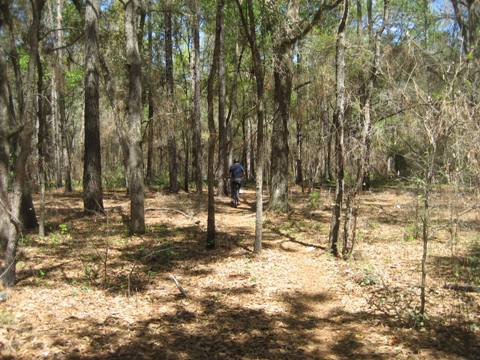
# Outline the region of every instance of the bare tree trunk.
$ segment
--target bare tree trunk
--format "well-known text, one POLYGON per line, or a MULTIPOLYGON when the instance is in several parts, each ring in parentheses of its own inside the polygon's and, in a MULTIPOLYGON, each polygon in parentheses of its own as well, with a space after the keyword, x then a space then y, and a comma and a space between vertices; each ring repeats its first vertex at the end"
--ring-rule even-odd
POLYGON ((103 212, 104 208, 103 203, 102 180, 101 175, 101 157, 100 136, 99 113, 99 73, 98 34, 99 0, 92 0, 87 2, 85 13, 85 113, 84 165, 83 184, 83 191, 84 209, 89 212, 96 211, 103 212))
POLYGON ((193 158, 195 177, 196 189, 197 193, 201 194, 203 187, 202 158, 201 127, 201 121, 200 92, 201 89, 199 64, 200 56, 200 44, 199 27, 200 15, 199 0, 191 0, 192 11, 193 13, 191 26, 192 28, 192 36, 193 46, 191 60, 192 85, 193 105, 192 109, 193 147, 193 158))
POLYGON ((357 22, 356 26, 357 36, 360 36, 362 31, 362 1, 360 0, 356 0, 356 20, 357 22))
MULTIPOLYGON (((303 153, 303 119, 302 98, 302 94, 301 89, 297 89, 297 100, 296 123, 296 146, 297 144, 296 153, 296 184, 301 186, 303 193, 304 191, 304 180, 302 159, 303 153)), ((297 75, 298 79, 301 79, 301 58, 300 51, 298 51, 297 56, 297 75)))
MULTIPOLYGON (((46 153, 45 140, 47 140, 47 133, 46 115, 44 109, 44 97, 46 96, 43 85, 43 64, 42 66, 40 55, 37 47, 37 51, 35 55, 37 58, 37 108, 38 130, 38 140, 37 145, 39 160, 38 165, 40 189, 40 202, 39 227, 38 232, 40 237, 45 237, 45 206, 46 174, 46 153)), ((52 136, 56 136, 55 132, 52 136)))
POLYGON ((126 53, 129 84, 127 105, 128 111, 127 117, 129 141, 128 162, 129 192, 131 207, 131 218, 130 231, 135 234, 140 234, 145 232, 144 206, 144 187, 143 156, 141 147, 142 137, 141 131, 142 111, 142 89, 141 60, 137 35, 137 22, 138 0, 132 0, 127 3, 125 10, 126 53))
POLYGON ((177 148, 175 134, 175 110, 174 87, 173 62, 173 52, 172 29, 172 16, 171 3, 167 2, 165 10, 165 56, 166 76, 168 103, 168 139, 169 165, 169 190, 173 193, 177 193, 179 189, 178 184, 177 148))
MULTIPOLYGON (((255 135, 252 124, 252 119, 248 118, 247 122, 247 126, 249 142, 249 148, 247 158, 248 156, 249 169, 249 173, 251 178, 255 178, 256 177, 255 168, 256 163, 255 158, 255 135)), ((264 117, 265 119, 265 115, 264 113, 264 117)))
POLYGON ((224 0, 217 0, 216 19, 215 41, 213 57, 207 84, 207 96, 208 118, 209 137, 208 146, 208 204, 207 227, 207 242, 206 246, 211 249, 216 247, 215 213, 214 184, 214 165, 215 147, 217 139, 214 117, 214 106, 213 102, 214 92, 214 80, 217 73, 220 48, 220 35, 222 30, 223 14, 225 5, 224 0))
POLYGON ((153 182, 153 154, 154 148, 153 150, 154 130, 154 106, 152 97, 151 90, 147 90, 149 91, 148 96, 148 115, 149 121, 148 119, 147 142, 147 158, 146 179, 146 183, 149 185, 153 182))
POLYGON ((189 165, 190 157, 189 159, 190 149, 189 137, 188 126, 188 121, 186 121, 185 127, 186 129, 183 136, 184 140, 184 150, 185 154, 184 169, 184 190, 187 194, 189 191, 189 165))
MULTIPOLYGON (((15 239, 10 240, 12 223, 8 212, 11 212, 11 208, 8 189, 10 166, 10 158, 11 152, 10 141, 8 131, 11 127, 12 123, 11 119, 11 115, 8 110, 9 96, 9 90, 7 80, 7 70, 3 52, 0 52, 0 249, 3 261, 6 248, 8 243, 17 240, 15 239)), ((5 266, 0 266, 0 272, 3 273, 5 266)), ((0 19, 0 31, 2 31, 2 23, 0 19)))
POLYGON ((219 87, 218 102, 218 133, 219 137, 218 160, 218 169, 219 173, 218 180, 218 195, 228 195, 228 183, 227 179, 228 173, 228 164, 227 135, 225 111, 226 105, 226 85, 225 62, 225 48, 224 40, 225 36, 224 21, 224 11, 222 6, 222 11, 218 15, 217 31, 219 31, 219 40, 218 44, 219 48, 218 59, 218 83, 219 87))
POLYGON ((331 164, 331 153, 333 133, 333 126, 330 121, 329 116, 327 100, 323 99, 322 102, 321 119, 322 117, 322 126, 325 139, 326 138, 324 154, 325 154, 324 161, 324 172, 323 177, 325 181, 330 181, 332 177, 331 164))
POLYGON ((288 127, 292 82, 292 68, 291 49, 276 45, 278 46, 274 50, 274 80, 275 86, 274 95, 275 107, 278 114, 274 120, 272 129, 271 146, 271 187, 269 208, 274 211, 284 212, 288 211, 288 186, 289 164, 288 127))
POLYGON ((334 117, 334 124, 336 144, 336 183, 335 202, 332 211, 331 228, 330 226, 329 240, 332 254, 338 257, 338 241, 340 224, 340 220, 344 188, 344 127, 345 105, 345 30, 348 13, 348 0, 344 0, 344 7, 343 16, 339 26, 337 34, 336 55, 336 92, 337 96, 336 103, 336 107, 334 117))
POLYGON ((254 71, 256 82, 256 92, 257 102, 256 106, 257 114, 257 141, 256 196, 256 221, 255 232, 254 253, 260 253, 262 249, 263 219, 263 178, 264 156, 264 76, 264 69, 256 35, 256 19, 254 13, 253 0, 247 0, 247 6, 248 22, 246 16, 244 16, 240 0, 236 1, 241 18, 244 30, 247 35, 254 64, 254 71))
MULTIPOLYGON (((4 286, 9 287, 14 286, 16 278, 17 243, 22 225, 19 220, 20 216, 23 191, 27 184, 27 180, 26 165, 32 150, 31 146, 34 127, 36 95, 35 82, 35 77, 38 65, 37 60, 40 24, 42 11, 44 4, 44 0, 32 0, 32 21, 29 32, 29 60, 26 81, 27 86, 25 96, 25 105, 22 122, 24 126, 19 135, 19 150, 16 158, 14 171, 15 177, 13 183, 11 200, 9 209, 6 203, 2 210, 8 210, 10 223, 7 243, 4 260, 4 266, 5 270, 3 274, 2 282, 4 286)), ((6 83, 6 76, 3 76, 5 67, 0 65, 1 76, 0 85, 0 97, 2 102, 7 101, 8 95, 3 88, 6 83)), ((8 5, 2 3, 2 8, 7 7, 8 12, 8 5)), ((7 116, 5 110, 0 116, 7 116)))
POLYGON ((148 27, 148 40, 149 62, 149 69, 148 94, 148 119, 147 142, 147 158, 146 177, 146 181, 149 186, 152 182, 153 178, 153 158, 154 124, 154 110, 153 91, 153 87, 150 83, 152 80, 151 74, 151 70, 153 65, 153 52, 152 29, 152 21, 151 14, 148 18, 147 29, 148 27))

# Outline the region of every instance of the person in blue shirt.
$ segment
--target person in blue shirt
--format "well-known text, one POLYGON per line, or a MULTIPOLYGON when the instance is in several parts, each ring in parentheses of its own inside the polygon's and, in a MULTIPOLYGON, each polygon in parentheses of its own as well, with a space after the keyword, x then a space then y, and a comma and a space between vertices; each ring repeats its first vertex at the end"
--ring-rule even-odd
POLYGON ((235 159, 229 170, 231 184, 231 188, 232 206, 237 207, 239 203, 239 193, 241 186, 242 180, 244 176, 245 172, 242 166, 239 161, 235 159))

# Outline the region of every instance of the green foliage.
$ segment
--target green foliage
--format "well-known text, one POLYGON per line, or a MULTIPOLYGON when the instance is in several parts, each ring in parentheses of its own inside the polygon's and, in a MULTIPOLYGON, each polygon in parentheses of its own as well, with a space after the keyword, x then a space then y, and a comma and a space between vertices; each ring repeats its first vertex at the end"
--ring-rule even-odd
POLYGON ((404 228, 403 240, 409 242, 417 240, 418 232, 418 228, 417 224, 409 224, 404 228))
POLYGON ((64 235, 68 235, 69 231, 68 225, 66 224, 60 224, 59 227, 60 234, 64 235))
POLYGON ((415 328, 421 328, 425 327, 426 323, 429 319, 428 315, 425 313, 426 314, 421 314, 419 310, 415 309, 408 314, 408 320, 411 326, 415 328))
POLYGON ((367 266, 367 267, 363 269, 363 275, 361 279, 359 281, 359 285, 364 286, 366 286, 377 285, 381 283, 381 280, 378 274, 377 274, 372 266, 367 266))
POLYGON ((34 241, 33 242, 33 237, 28 234, 21 234, 18 241, 18 245, 22 247, 27 247, 32 245, 34 241))
POLYGON ((110 190, 114 190, 120 188, 124 188, 126 184, 125 183, 125 177, 124 173, 123 168, 117 167, 117 168, 105 173, 103 178, 104 184, 103 184, 105 189, 110 190))
POLYGON ((30 57, 28 53, 22 48, 20 48, 18 52, 19 54, 19 62, 20 68, 22 72, 26 72, 28 68, 28 65, 30 57))
POLYGON ((84 72, 83 68, 77 67, 79 68, 74 68, 65 72, 65 76, 67 91, 72 91, 82 86, 84 77, 84 72))
POLYGON ((318 209, 321 205, 320 197, 321 195, 319 191, 314 191, 310 193, 309 198, 309 205, 311 209, 318 209))

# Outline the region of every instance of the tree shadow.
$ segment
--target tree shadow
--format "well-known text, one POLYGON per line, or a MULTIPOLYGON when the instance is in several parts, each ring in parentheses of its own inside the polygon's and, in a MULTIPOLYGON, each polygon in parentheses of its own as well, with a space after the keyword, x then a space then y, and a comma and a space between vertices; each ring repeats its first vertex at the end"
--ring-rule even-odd
MULTIPOLYGON (((70 350, 63 353, 65 359, 277 359, 319 359, 335 357, 341 359, 392 359, 393 348, 387 352, 381 352, 377 345, 364 340, 373 331, 392 338, 393 342, 406 348, 414 355, 421 350, 431 350, 439 358, 448 355, 462 356, 467 359, 475 359, 479 349, 478 338, 460 328, 440 326, 433 326, 422 332, 405 328, 393 318, 380 314, 362 311, 352 313, 336 309, 323 317, 312 315, 312 310, 330 300, 330 296, 324 292, 314 293, 297 292, 280 294, 278 299, 284 306, 281 312, 271 311, 266 307, 257 308, 229 303, 223 295, 238 296, 255 293, 256 287, 206 288, 202 295, 185 302, 178 300, 172 311, 165 313, 160 312, 130 324, 117 316, 109 316, 103 321, 78 319, 78 325, 71 336, 81 339, 88 339, 88 346, 80 352, 70 350), (321 329, 329 329, 324 338, 318 335, 321 329)), ((62 333, 55 342, 62 343, 62 333)))
MULTIPOLYGON (((92 321, 83 323, 75 336, 89 339, 90 345, 85 354, 68 353, 65 358, 69 359, 181 359, 224 359, 228 358, 241 359, 245 358, 280 359, 299 359, 314 358, 312 352, 304 347, 312 341, 315 318, 301 314, 305 309, 304 301, 321 303, 329 298, 323 293, 316 294, 307 299, 305 294, 300 294, 295 298, 288 298, 291 309, 284 313, 271 313, 264 309, 256 309, 245 306, 228 304, 217 297, 218 289, 211 288, 201 297, 193 299, 198 308, 195 312, 179 302, 173 312, 166 314, 159 314, 148 319, 137 322, 126 329, 117 318, 112 320, 112 325, 92 321), (127 332, 131 333, 128 338, 121 337, 127 332)), ((227 289, 229 295, 237 295, 256 290, 240 288, 227 289)))
POLYGON ((459 283, 480 286, 480 242, 476 242, 469 248, 465 255, 461 256, 431 256, 431 263, 434 268, 433 273, 435 277, 442 279, 446 282, 459 283))

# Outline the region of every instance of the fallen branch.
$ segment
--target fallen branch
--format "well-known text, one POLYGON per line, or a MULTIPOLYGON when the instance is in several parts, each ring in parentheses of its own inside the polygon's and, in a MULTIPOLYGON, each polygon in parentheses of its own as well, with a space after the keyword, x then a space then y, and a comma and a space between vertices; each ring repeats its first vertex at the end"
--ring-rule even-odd
POLYGON ((174 281, 175 284, 180 292, 184 297, 188 297, 186 290, 182 287, 173 274, 171 274, 170 273, 169 278, 174 281))
POLYGON ((471 292, 475 292, 480 293, 480 287, 466 284, 445 284, 443 287, 446 289, 458 291, 471 292))
POLYGON ((136 268, 136 264, 134 264, 134 265, 131 269, 128 275, 127 274, 127 279, 128 283, 127 284, 128 288, 127 289, 128 293, 128 297, 131 297, 131 277, 135 268, 136 268))
POLYGON ((191 216, 182 211, 172 208, 148 208, 144 210, 147 211, 156 211, 171 212, 175 212, 180 214, 188 218, 193 220, 193 216, 191 216))

